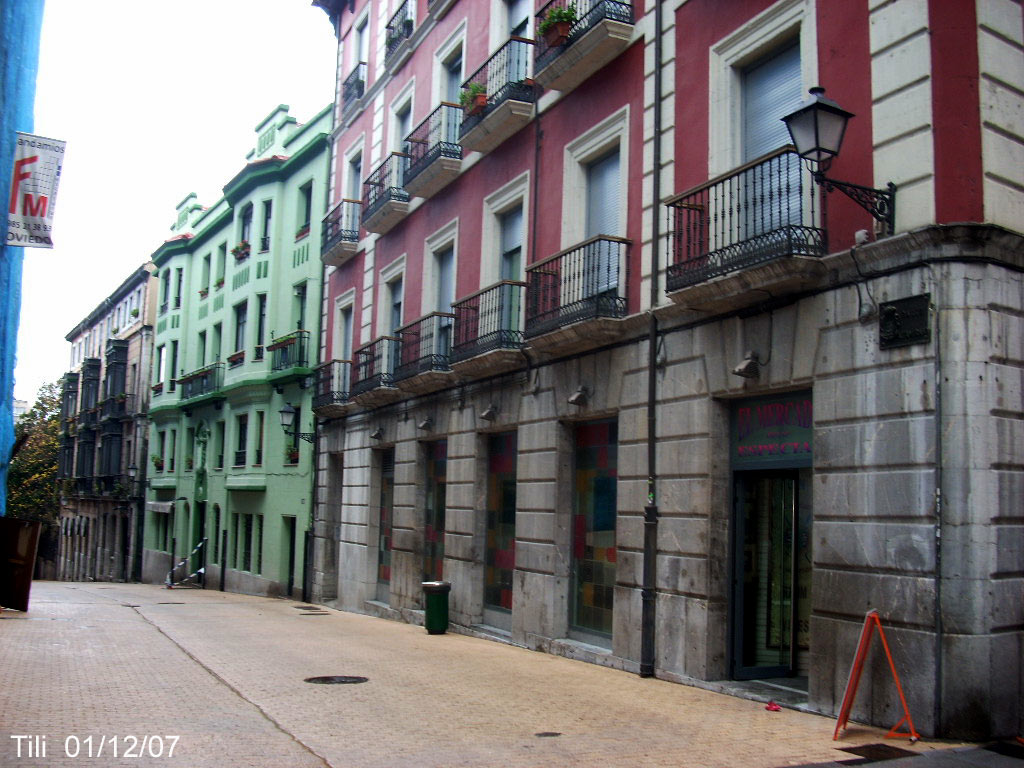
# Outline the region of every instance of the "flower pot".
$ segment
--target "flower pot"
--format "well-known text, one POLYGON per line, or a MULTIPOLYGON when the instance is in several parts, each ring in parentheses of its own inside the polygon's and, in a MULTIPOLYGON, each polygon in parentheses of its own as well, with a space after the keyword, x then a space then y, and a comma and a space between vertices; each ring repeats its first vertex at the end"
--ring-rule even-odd
POLYGON ((568 38, 571 27, 571 22, 565 21, 554 22, 543 34, 545 41, 549 48, 559 46, 565 43, 568 38))
POLYGON ((474 95, 466 109, 467 115, 474 116, 481 114, 487 105, 487 95, 484 93, 480 93, 474 95))

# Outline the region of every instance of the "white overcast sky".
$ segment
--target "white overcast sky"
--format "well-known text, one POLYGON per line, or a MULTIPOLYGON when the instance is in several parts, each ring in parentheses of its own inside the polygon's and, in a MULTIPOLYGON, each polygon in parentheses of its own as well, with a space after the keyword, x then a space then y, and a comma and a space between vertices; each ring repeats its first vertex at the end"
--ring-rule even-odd
POLYGON ((291 114, 302 124, 334 100, 336 42, 326 14, 306 0, 45 0, 35 111, 35 134, 68 142, 54 218, 54 249, 26 248, 14 397, 34 402, 39 386, 59 379, 69 368, 70 344, 63 338, 168 238, 177 203, 192 191, 204 206, 219 200, 223 185, 244 166, 246 153, 256 145, 255 125, 279 104, 291 105, 291 114))

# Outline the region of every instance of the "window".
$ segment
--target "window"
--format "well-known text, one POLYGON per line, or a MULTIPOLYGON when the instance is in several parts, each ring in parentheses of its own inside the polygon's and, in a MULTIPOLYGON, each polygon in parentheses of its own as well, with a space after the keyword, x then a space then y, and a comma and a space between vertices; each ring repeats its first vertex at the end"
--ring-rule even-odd
POLYGON ((205 365, 206 357, 206 349, 207 335, 205 330, 198 333, 198 341, 196 349, 196 369, 200 368, 205 365))
POLYGON ((296 329, 303 329, 305 323, 305 319, 307 292, 305 283, 301 283, 296 285, 293 292, 295 298, 294 307, 296 318, 296 329))
POLYGON ((217 323, 212 327, 211 350, 211 360, 214 362, 221 360, 222 335, 222 327, 221 323, 217 323))
POLYGON ((356 60, 353 64, 353 68, 360 63, 369 61, 369 27, 368 16, 364 16, 358 23, 355 34, 356 38, 356 44, 355 48, 356 56, 356 60))
POLYGON ((256 351, 255 360, 263 359, 266 328, 267 306, 267 294, 257 294, 258 309, 257 326, 256 351))
POLYGON ((156 383, 161 383, 165 381, 166 371, 166 349, 165 345, 160 345, 157 349, 156 372, 156 383))
POLYGON ((272 201, 263 201, 263 209, 260 251, 265 252, 270 249, 271 223, 272 219, 272 201))
MULTIPOLYGON (((487 256, 481 260, 480 288, 484 288, 506 279, 523 280, 523 263, 522 244, 526 236, 524 227, 529 218, 529 172, 522 174, 484 199, 482 242, 487 256)), ((581 190, 572 208, 580 209, 579 201, 582 196, 581 190)), ((568 211, 569 205, 563 207, 568 211)))
POLYGON ((387 284, 388 329, 388 333, 394 335, 402 325, 403 303, 404 294, 402 277, 398 277, 387 284))
POLYGON ((201 285, 202 289, 208 291, 210 287, 211 271, 211 254, 208 253, 203 256, 202 265, 202 273, 201 285))
POLYGON ((298 229, 296 233, 296 239, 306 236, 309 232, 311 222, 312 210, 312 180, 303 185, 299 191, 299 216, 298 229))
POLYGON ((361 200, 362 196, 363 171, 362 170, 362 153, 358 152, 352 156, 348 160, 347 197, 353 200, 361 200))
POLYGON ((247 308, 247 301, 244 301, 234 307, 235 325, 234 352, 245 350, 246 332, 247 308))
POLYGON ((255 562, 253 572, 259 574, 262 572, 262 555, 263 533, 263 515, 254 515, 255 529, 255 562))
POLYGON ((175 391, 176 381, 175 376, 178 369, 178 357, 179 343, 176 339, 171 341, 170 362, 170 370, 169 391, 175 391))
POLYGON ((499 280, 522 280, 522 247, 523 213, 522 204, 517 205, 499 216, 500 242, 499 267, 499 280))
POLYGON ((587 181, 585 239, 601 235, 621 236, 620 197, 620 178, 619 153, 617 148, 605 156, 588 164, 586 172, 587 181))
POLYGON ((800 45, 792 45, 779 52, 775 52, 747 67, 742 71, 743 151, 742 161, 746 163, 789 143, 788 131, 781 118, 801 105, 800 45))
POLYGON ((184 270, 178 267, 175 271, 175 285, 174 308, 176 309, 180 308, 182 303, 183 283, 183 276, 184 270))
POLYGON ((351 360, 353 344, 353 306, 350 304, 341 308, 338 313, 338 324, 334 344, 337 351, 336 359, 345 360, 351 360))
POLYGON ((216 281, 218 286, 222 285, 225 277, 227 248, 227 243, 221 243, 218 249, 216 268, 216 281))
POLYGON ((236 417, 236 448, 234 460, 234 466, 244 466, 246 462, 248 431, 248 414, 241 414, 236 417))
POLYGON ((256 447, 255 451, 254 464, 258 465, 262 464, 263 458, 264 438, 265 416, 265 412, 261 410, 256 412, 257 419, 256 430, 257 428, 256 439, 256 447))
POLYGON ((253 214, 253 206, 250 202, 243 210, 241 215, 239 235, 239 240, 244 241, 251 242, 253 214))
POLYGON ((444 92, 441 100, 451 103, 460 103, 461 85, 464 80, 463 73, 463 58, 461 44, 443 63, 444 92))
POLYGON ((524 37, 528 36, 528 29, 530 12, 532 5, 528 0, 506 0, 508 31, 509 36, 517 36, 524 37))
POLYGON ((411 116, 412 112, 411 103, 411 99, 400 106, 395 112, 394 119, 395 133, 393 145, 396 151, 408 153, 410 149, 409 145, 406 139, 411 130, 411 116))
MULTIPOLYGON (((454 267, 454 248, 449 245, 442 250, 434 253, 434 271, 436 278, 436 311, 444 313, 452 313, 452 304, 455 300, 454 267)), ((438 337, 434 354, 447 355, 451 350, 453 318, 449 317, 441 317, 438 326, 438 337)))
POLYGON ((175 468, 175 461, 177 445, 177 429, 170 429, 170 435, 169 452, 167 457, 168 463, 167 462, 168 471, 174 472, 175 468))
POLYGON ((224 465, 225 442, 225 434, 226 430, 224 420, 219 420, 215 426, 215 469, 223 469, 224 465))

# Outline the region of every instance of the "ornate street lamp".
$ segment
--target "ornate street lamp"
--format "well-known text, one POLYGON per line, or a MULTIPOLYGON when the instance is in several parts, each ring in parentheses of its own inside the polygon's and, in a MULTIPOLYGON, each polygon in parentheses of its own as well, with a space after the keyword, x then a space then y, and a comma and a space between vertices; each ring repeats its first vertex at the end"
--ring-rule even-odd
POLYGON ((310 443, 314 442, 315 433, 294 432, 293 428, 296 414, 296 410, 290 403, 286 403, 279 412, 282 428, 286 435, 295 436, 310 443))
POLYGON ((798 155, 806 161, 814 179, 827 192, 837 189, 852 199, 878 221, 885 224, 889 235, 894 233, 895 197, 896 186, 890 181, 885 191, 828 178, 824 175, 830 168, 832 158, 838 155, 845 133, 848 120, 855 115, 841 108, 838 104, 824 96, 825 88, 817 86, 810 89, 811 97, 800 108, 781 119, 785 122, 798 155))

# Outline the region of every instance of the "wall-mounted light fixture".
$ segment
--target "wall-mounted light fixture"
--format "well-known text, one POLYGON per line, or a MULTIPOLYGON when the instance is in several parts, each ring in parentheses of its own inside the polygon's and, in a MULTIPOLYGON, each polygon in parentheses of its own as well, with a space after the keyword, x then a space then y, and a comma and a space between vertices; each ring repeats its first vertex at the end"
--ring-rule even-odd
POLYGON ((753 351, 748 351, 745 356, 743 361, 732 370, 732 374, 736 375, 740 377, 750 379, 759 377, 760 367, 760 362, 758 354, 753 351))
POLYGON ((587 405, 591 391, 584 385, 580 385, 576 391, 568 397, 568 403, 575 406, 583 406, 587 405))
POLYGON ((496 420, 498 409, 492 402, 479 416, 480 419, 486 421, 492 421, 496 420))
POLYGON ((384 435, 383 429, 381 427, 377 427, 370 433, 369 437, 374 440, 381 440, 384 435))
POLYGON ((421 421, 417 423, 417 429, 425 431, 432 431, 434 426, 434 421, 432 416, 428 416, 421 421))
POLYGON ((279 412, 281 421, 282 428, 286 435, 295 436, 310 443, 314 442, 315 433, 309 433, 297 432, 293 430, 296 414, 296 410, 290 403, 286 403, 279 412))
POLYGON ((844 136, 848 120, 855 115, 841 108, 837 103, 824 97, 825 88, 817 86, 808 90, 811 96, 799 109, 781 118, 786 125, 798 155, 806 161, 814 179, 827 192, 837 189, 852 199, 878 221, 885 224, 889 235, 894 233, 895 199, 896 186, 890 181, 885 191, 825 177, 830 167, 832 158, 838 155, 844 136))

